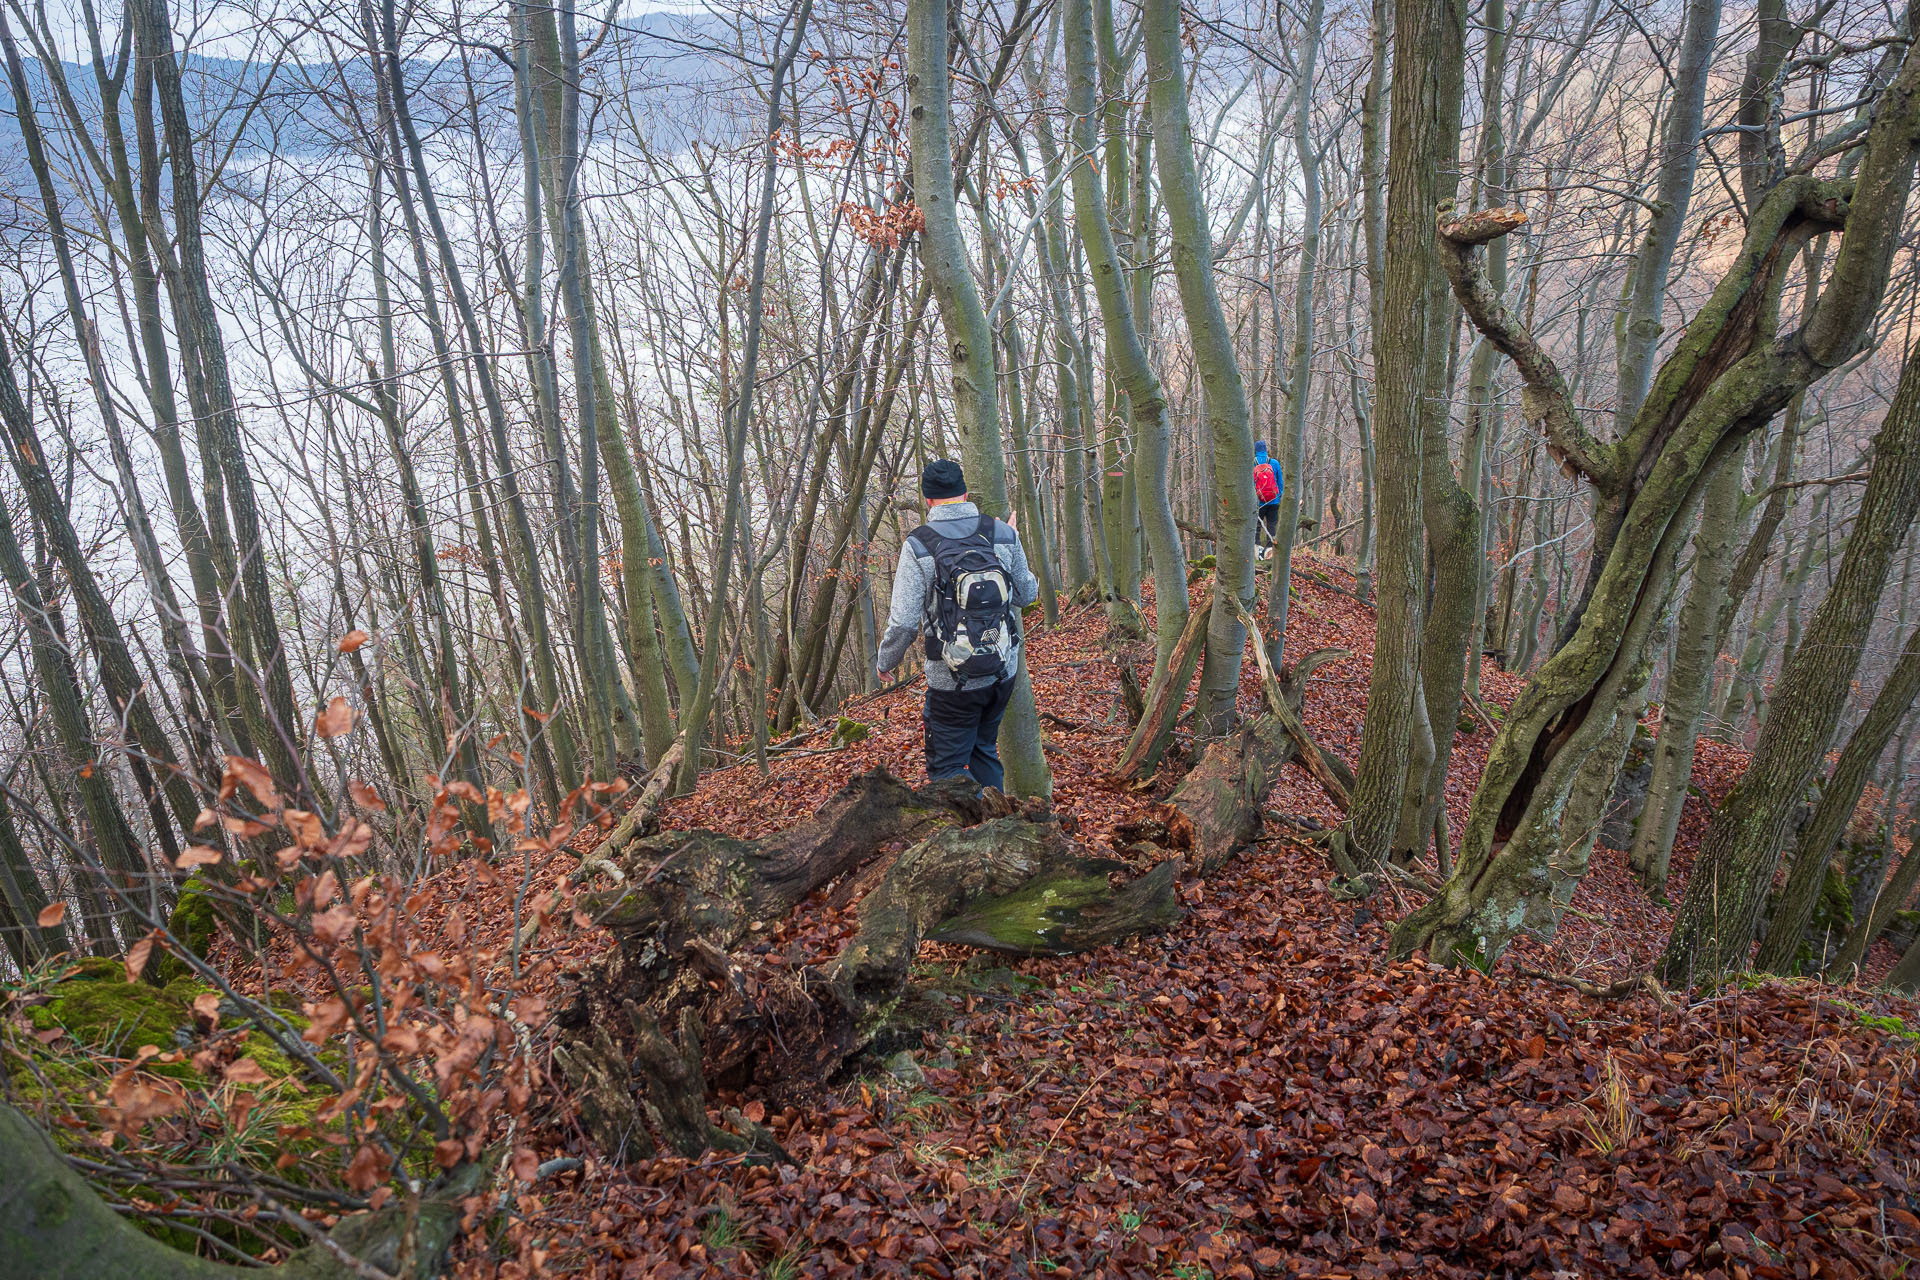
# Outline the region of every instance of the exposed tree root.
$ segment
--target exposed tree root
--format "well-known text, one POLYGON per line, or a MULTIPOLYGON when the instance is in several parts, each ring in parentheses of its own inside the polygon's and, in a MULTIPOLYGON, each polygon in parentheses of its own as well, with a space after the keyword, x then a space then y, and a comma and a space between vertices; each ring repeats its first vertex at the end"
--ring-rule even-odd
POLYGON ((576 973, 575 998, 559 1019, 566 1035, 554 1058, 582 1096, 581 1120, 609 1154, 648 1155, 654 1142, 687 1156, 715 1149, 775 1160, 788 1158, 771 1136, 735 1113, 717 1125, 706 1110, 709 1087, 755 1087, 780 1102, 804 1099, 883 1033, 909 987, 910 968, 922 940, 935 939, 1013 955, 1065 955, 1168 926, 1179 918, 1172 861, 1130 880, 1121 863, 1090 859, 1038 803, 1018 812, 1006 797, 948 783, 915 790, 877 769, 854 779, 806 822, 765 840, 747 841, 704 831, 670 832, 632 840, 600 863, 584 863, 581 872, 614 881, 614 887, 582 896, 614 933, 616 947, 576 973), (836 878, 865 880, 867 866, 886 868, 859 904, 860 931, 834 962, 790 971, 736 948, 836 878), (911 841, 889 864, 879 861, 886 847, 911 841))
POLYGON ((1634 975, 1603 985, 1571 976, 1515 965, 1514 972, 1520 976, 1544 981, 1571 989, 1591 998, 1604 999, 1617 999, 1644 992, 1652 996, 1663 1009, 1675 1012, 1680 1007, 1651 972, 1634 975))

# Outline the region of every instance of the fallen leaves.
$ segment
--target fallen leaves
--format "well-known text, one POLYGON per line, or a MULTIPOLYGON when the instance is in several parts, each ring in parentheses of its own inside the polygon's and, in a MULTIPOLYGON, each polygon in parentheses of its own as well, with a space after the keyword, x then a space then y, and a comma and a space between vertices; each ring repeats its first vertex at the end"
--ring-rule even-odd
MULTIPOLYGON (((915 1051, 925 1082, 909 1088, 876 1073, 802 1109, 722 1090, 712 1101, 768 1128, 803 1164, 797 1171, 660 1157, 622 1171, 583 1145, 565 1114, 517 1130, 505 1155, 525 1229, 551 1249, 550 1272, 601 1278, 771 1274, 798 1276, 1384 1276, 1794 1274, 1801 1259, 1836 1277, 1893 1274, 1920 1246, 1913 1179, 1920 1166, 1920 1073, 1915 1058, 1809 987, 1744 989, 1675 1017, 1641 994, 1603 1004, 1531 979, 1381 963, 1395 902, 1335 903, 1324 891, 1324 857, 1273 823, 1270 838, 1190 897, 1191 918, 1176 931, 1086 956, 1001 964, 931 944, 921 955, 946 1018, 915 1051), (586 1176, 533 1183, 540 1151, 586 1158, 586 1176), (711 1227, 722 1205, 738 1235, 731 1247, 711 1227)), ((1118 832, 1145 819, 1171 779, 1128 793, 1102 782, 1127 737, 1111 684, 1100 611, 1089 608, 1031 637, 1037 700, 1059 718, 1046 729, 1057 811, 1100 856, 1139 859, 1118 832)), ((910 687, 847 707, 871 733, 836 750, 707 774, 696 792, 665 804, 663 823, 759 836, 810 811, 854 774, 881 763, 910 778, 920 771, 919 689, 910 687)), ((523 847, 543 869, 516 911, 514 889, 436 877, 418 888, 418 909, 439 922, 408 962, 437 977, 470 949, 500 948, 531 919, 578 925, 537 934, 535 953, 584 957, 600 937, 563 895, 568 859, 530 838, 523 847)), ((1288 654, 1338 645, 1355 656, 1320 669, 1308 687, 1303 715, 1318 741, 1353 761, 1364 710, 1373 618, 1338 574, 1301 560, 1288 654)), ((1637 889, 1619 856, 1601 849, 1557 939, 1524 944, 1528 962, 1563 972, 1628 971, 1660 944, 1668 918, 1637 889)), ((453 1083, 562 999, 523 988, 500 1017, 473 1016, 429 1034, 404 1019, 388 1022, 381 1045, 453 1083)), ((758 935, 768 965, 794 968, 838 952, 856 919, 821 898, 758 935)), ((1457 830, 1492 736, 1482 729, 1457 735, 1447 797, 1457 830)), ((1266 807, 1328 824, 1338 820, 1316 782, 1296 769, 1279 779, 1266 807)), ((1703 743, 1699 777, 1709 798, 1745 763, 1733 748, 1703 743)), ((346 1003, 308 1004, 315 1043, 346 1027, 346 1003)), ((491 816, 515 813, 511 798, 447 788, 439 805, 485 803, 491 816)), ((1688 803, 1675 870, 1684 876, 1704 802, 1688 803)), ((1495 704, 1511 698, 1519 682, 1489 666, 1482 685, 1495 704)), ((446 1167, 470 1155, 469 1141, 448 1139, 433 1156, 446 1167)), ((349 785, 363 811, 384 808, 370 788, 349 785)), ((572 837, 581 851, 601 837, 590 823, 572 837)), ((1242 702, 1258 706, 1251 662, 1242 702)), ((1872 1013, 1913 1012, 1874 997, 1872 1013)), ((475 1256, 469 1274, 504 1274, 475 1256)))

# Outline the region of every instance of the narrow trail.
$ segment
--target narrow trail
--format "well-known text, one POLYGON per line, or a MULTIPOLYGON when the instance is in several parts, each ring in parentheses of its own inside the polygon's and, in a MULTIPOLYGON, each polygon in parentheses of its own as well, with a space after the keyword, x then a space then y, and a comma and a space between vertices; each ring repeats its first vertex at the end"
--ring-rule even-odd
MULTIPOLYGON (((768 1123, 802 1168, 744 1168, 721 1158, 608 1167, 560 1114, 541 1138, 540 1155, 586 1155, 587 1166, 519 1199, 527 1236, 542 1239, 550 1273, 589 1276, 1095 1276, 1900 1275, 1920 1250, 1920 1012, 1878 992, 1785 982, 1740 986, 1681 1010, 1644 995, 1600 1001, 1542 981, 1382 962, 1391 923, 1411 901, 1334 902, 1322 889, 1329 869, 1316 851, 1281 828, 1185 898, 1189 916, 1172 931, 1080 957, 1011 963, 928 944, 922 976, 952 1020, 925 1035, 913 1068, 851 1080, 813 1108, 769 1114, 754 1097, 718 1099, 768 1123)), ((1098 851, 1160 793, 1116 791, 1103 777, 1126 741, 1098 610, 1082 610, 1034 636, 1031 655, 1060 811, 1098 851)), ((804 815, 852 775, 875 765, 919 776, 919 688, 908 686, 848 709, 871 730, 858 744, 715 772, 664 811, 662 823, 761 836, 804 815)), ((1664 942, 1668 913, 1646 900, 1616 852, 1601 849, 1557 939, 1523 945, 1521 963, 1602 980, 1644 966, 1664 942)), ((1373 622, 1343 573, 1306 562, 1297 569, 1289 655, 1332 644, 1355 651, 1313 678, 1305 718, 1322 741, 1351 759, 1358 745, 1373 622)), ((773 964, 829 957, 853 928, 828 891, 761 946, 773 964)), ((1449 796, 1457 828, 1491 737, 1485 730, 1457 737, 1449 796)), ((1271 793, 1269 809, 1336 821, 1313 779, 1296 768, 1271 793)), ((1707 796, 1724 794, 1742 754, 1709 744, 1695 776, 1707 796)), ((1674 876, 1684 877, 1707 808, 1689 799, 1674 876)), ((1489 669, 1486 694, 1504 703, 1521 681, 1489 669)), ((562 944, 573 955, 597 945, 586 930, 562 944)), ((1243 704, 1257 700, 1250 663, 1243 704)))

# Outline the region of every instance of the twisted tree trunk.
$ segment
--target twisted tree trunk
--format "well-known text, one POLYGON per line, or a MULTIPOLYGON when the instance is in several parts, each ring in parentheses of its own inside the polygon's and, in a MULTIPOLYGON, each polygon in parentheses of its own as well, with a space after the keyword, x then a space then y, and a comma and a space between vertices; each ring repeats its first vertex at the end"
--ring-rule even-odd
MULTIPOLYGON (((1514 361, 1525 382, 1522 408, 1544 431, 1554 460, 1595 482, 1617 513, 1594 555, 1602 562, 1587 605, 1566 644, 1546 662, 1510 709, 1492 749, 1465 826, 1459 862, 1442 895, 1402 920, 1393 937, 1396 955, 1424 948, 1436 959, 1490 962, 1522 927, 1549 928, 1557 918, 1550 867, 1566 800, 1585 756, 1603 740, 1668 596, 1675 557, 1712 465, 1728 457, 1802 389, 1852 358, 1866 340, 1883 295, 1912 181, 1920 110, 1920 59, 1910 54, 1878 107, 1856 183, 1849 187, 1796 175, 1778 183, 1754 211, 1739 255, 1664 365, 1626 437, 1610 445, 1593 438, 1580 421, 1557 365, 1487 287, 1474 248, 1515 228, 1525 215, 1503 210, 1444 222, 1443 255, 1457 295, 1477 327, 1514 361), (1813 235, 1845 227, 1834 268, 1803 326, 1778 333, 1778 294, 1792 253, 1813 235)), ((1714 878, 1696 869, 1693 887, 1710 895, 1714 878)), ((1683 916, 1682 937, 1696 937, 1699 917, 1683 916)))

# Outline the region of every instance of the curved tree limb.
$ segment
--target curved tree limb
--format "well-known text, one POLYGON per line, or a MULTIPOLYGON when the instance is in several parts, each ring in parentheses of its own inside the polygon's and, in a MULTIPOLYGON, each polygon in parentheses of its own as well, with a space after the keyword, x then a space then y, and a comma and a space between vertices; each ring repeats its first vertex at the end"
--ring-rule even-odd
POLYGON ((1474 249, 1524 226, 1529 216, 1519 208, 1492 208, 1455 217, 1445 208, 1439 217, 1437 245, 1441 263, 1465 312, 1492 344, 1511 359, 1523 378, 1522 407, 1525 417, 1544 432, 1549 456, 1570 476, 1583 476, 1604 492, 1611 492, 1621 480, 1613 447, 1599 440, 1580 422, 1568 384, 1558 365, 1502 300, 1486 278, 1474 249))

